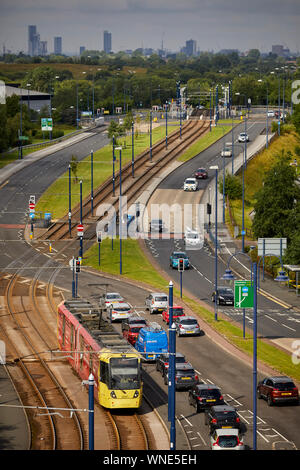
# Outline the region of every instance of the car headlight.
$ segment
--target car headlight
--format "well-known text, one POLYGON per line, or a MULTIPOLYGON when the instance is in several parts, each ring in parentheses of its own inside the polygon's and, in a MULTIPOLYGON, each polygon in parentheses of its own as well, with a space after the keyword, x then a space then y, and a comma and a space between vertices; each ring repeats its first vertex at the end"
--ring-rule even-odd
POLYGON ((224 297, 223 296, 219 296, 219 299, 224 300, 224 297))
POLYGON ((139 394, 139 392, 137 389, 134 394, 134 398, 138 398, 139 394))
POLYGON ((117 398, 115 393, 113 390, 110 394, 112 398, 115 398, 113 399, 117 398))

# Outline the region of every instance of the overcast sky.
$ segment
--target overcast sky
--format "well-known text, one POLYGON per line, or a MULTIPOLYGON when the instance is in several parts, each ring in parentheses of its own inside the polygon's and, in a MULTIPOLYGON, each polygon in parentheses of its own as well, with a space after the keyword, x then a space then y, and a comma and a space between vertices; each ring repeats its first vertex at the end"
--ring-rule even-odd
POLYGON ((0 0, 0 46, 15 52, 22 50, 27 53, 28 49, 27 33, 29 24, 35 24, 42 40, 48 41, 48 52, 53 52, 53 36, 63 36, 63 52, 78 52, 81 45, 89 49, 103 50, 103 33, 105 29, 112 33, 112 47, 114 51, 144 47, 160 48, 162 44, 166 50, 177 51, 184 46, 187 39, 197 40, 197 49, 218 51, 224 48, 232 48, 244 51, 255 47, 264 52, 270 51, 273 44, 281 44, 293 51, 300 51, 300 0, 0 0))

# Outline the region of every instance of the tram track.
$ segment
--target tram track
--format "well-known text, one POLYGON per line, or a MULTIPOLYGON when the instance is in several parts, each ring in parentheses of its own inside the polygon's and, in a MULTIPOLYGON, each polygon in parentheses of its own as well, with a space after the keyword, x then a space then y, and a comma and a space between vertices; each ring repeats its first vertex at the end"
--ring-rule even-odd
POLYGON ((149 446, 148 437, 140 418, 136 412, 132 412, 129 410, 124 410, 124 412, 116 411, 109 411, 110 419, 112 422, 115 430, 117 446, 118 450, 149 450, 149 446))
MULTIPOLYGON (((132 202, 143 189, 147 183, 169 163, 182 153, 194 140, 204 134, 208 129, 208 122, 198 120, 188 122, 182 134, 182 140, 179 140, 179 131, 175 131, 172 139, 168 144, 168 149, 165 149, 165 144, 163 140, 153 147, 153 152, 152 161, 149 163, 149 149, 138 156, 135 162, 135 174, 134 179, 132 176, 131 163, 127 164, 122 170, 122 183, 123 195, 126 194, 128 202, 132 202)), ((116 195, 120 183, 118 174, 113 185, 112 177, 104 183, 94 192, 93 203, 95 213, 97 213, 97 206, 108 203, 115 207, 116 213, 118 212, 119 199, 113 196, 114 190, 116 195)), ((45 233, 40 236, 40 240, 60 240, 70 238, 69 225, 67 215, 65 217, 54 223, 45 233)), ((95 238, 95 223, 103 218, 104 214, 92 217, 92 213, 90 205, 91 200, 89 195, 82 203, 82 213, 83 223, 89 225, 85 234, 85 239, 95 238)), ((72 210, 71 237, 77 236, 77 224, 80 219, 80 206, 78 205, 72 210)))
MULTIPOLYGON (((41 309, 37 310, 38 298, 38 292, 41 288, 37 277, 31 281, 24 283, 24 278, 19 275, 23 268, 19 268, 13 275, 4 274, 0 280, 6 312, 5 321, 0 321, 0 331, 6 345, 8 362, 7 370, 18 392, 22 403, 25 407, 31 430, 31 449, 45 449, 49 450, 60 449, 83 449, 84 443, 81 423, 76 412, 72 413, 72 418, 68 416, 68 412, 48 411, 47 408, 73 409, 73 407, 64 390, 60 385, 48 364, 51 359, 51 350, 56 349, 56 338, 53 330, 52 336, 48 326, 45 330, 46 322, 42 313, 41 309)), ((24 270, 28 264, 28 259, 23 266, 24 270)), ((37 256, 31 257, 34 261, 37 256)))

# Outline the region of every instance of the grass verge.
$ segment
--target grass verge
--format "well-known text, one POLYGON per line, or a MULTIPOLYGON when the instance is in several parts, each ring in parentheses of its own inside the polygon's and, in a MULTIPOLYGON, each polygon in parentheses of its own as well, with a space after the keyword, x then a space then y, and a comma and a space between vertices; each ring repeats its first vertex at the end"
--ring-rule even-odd
MULTIPOLYGON (((36 210, 41 212, 48 211, 52 213, 52 219, 57 219, 63 217, 68 211, 69 205, 69 187, 68 170, 51 185, 41 197, 37 203, 36 210)), ((79 181, 82 180, 82 193, 83 199, 90 194, 91 186, 91 156, 89 155, 77 164, 77 179, 72 174, 71 185, 71 205, 73 209, 80 201, 80 188, 79 181)), ((112 176, 112 146, 110 144, 94 152, 93 157, 94 167, 93 178, 93 187, 97 188, 112 176)), ((131 135, 119 139, 119 143, 122 147, 122 167, 132 159, 132 150, 131 135)), ((138 155, 149 147, 149 134, 140 134, 134 141, 134 154, 138 155)), ((165 130, 164 126, 159 126, 152 131, 152 140, 153 144, 162 139, 165 135, 165 130)), ((115 155, 117 159, 115 168, 115 172, 119 171, 119 153, 117 150, 115 155)), ((179 127, 173 126, 171 132, 175 131, 179 127)))
POLYGON ((230 132, 232 128, 231 124, 227 125, 219 125, 216 127, 212 127, 212 131, 207 133, 196 142, 187 149, 187 151, 182 154, 178 159, 180 161, 185 162, 189 160, 197 155, 206 149, 218 140, 230 132))

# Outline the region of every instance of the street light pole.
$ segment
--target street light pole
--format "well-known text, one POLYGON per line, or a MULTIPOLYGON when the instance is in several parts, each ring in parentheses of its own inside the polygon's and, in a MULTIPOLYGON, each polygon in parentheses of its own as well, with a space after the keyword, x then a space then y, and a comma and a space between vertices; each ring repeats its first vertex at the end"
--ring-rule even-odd
POLYGON ((168 147, 168 104, 166 100, 166 150, 168 147))
POLYGON ((71 238, 71 166, 69 163, 69 169, 68 167, 69 173, 69 211, 68 215, 69 221, 69 234, 71 238))
POLYGON ((217 302, 218 276, 218 252, 217 231, 218 213, 217 215, 218 201, 218 166, 211 166, 210 169, 215 170, 215 300, 214 298, 215 302, 214 301, 215 307, 215 320, 217 321, 218 319, 217 302))
POLYGON ((93 217, 93 150, 91 150, 91 214, 93 217))
MULTIPOLYGON (((80 223, 82 226, 82 180, 80 180, 80 223)), ((81 234, 80 237, 80 257, 84 256, 83 255, 83 234, 81 234)))
POLYGON ((152 111, 150 111, 150 162, 152 162, 152 111))
POLYGON ((134 121, 132 121, 132 176, 134 179, 134 121))
POLYGON ((170 450, 176 450, 176 436, 175 417, 176 401, 175 378, 175 373, 176 341, 176 330, 175 325, 173 322, 173 284, 171 280, 169 283, 169 361, 168 384, 168 419, 170 422, 170 450))
POLYGON ((253 309, 253 450, 256 450, 257 446, 257 264, 255 261, 253 264, 254 286, 253 309))

